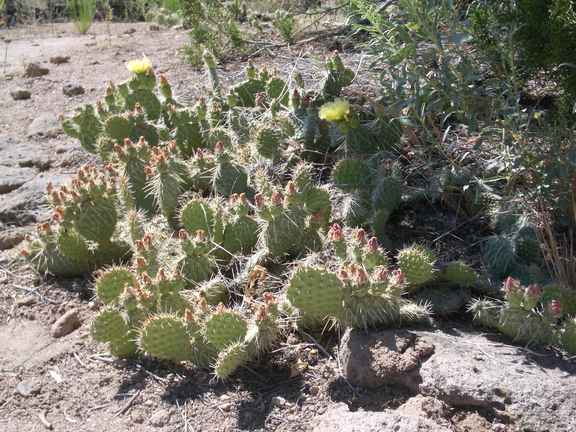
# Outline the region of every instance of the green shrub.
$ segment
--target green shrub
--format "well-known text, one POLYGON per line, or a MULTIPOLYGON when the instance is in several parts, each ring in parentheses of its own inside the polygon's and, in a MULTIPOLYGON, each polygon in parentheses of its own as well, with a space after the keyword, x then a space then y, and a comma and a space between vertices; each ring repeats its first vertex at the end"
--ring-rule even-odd
POLYGON ((68 0, 67 4, 70 16, 79 32, 84 34, 88 31, 92 24, 96 13, 96 0, 68 0))

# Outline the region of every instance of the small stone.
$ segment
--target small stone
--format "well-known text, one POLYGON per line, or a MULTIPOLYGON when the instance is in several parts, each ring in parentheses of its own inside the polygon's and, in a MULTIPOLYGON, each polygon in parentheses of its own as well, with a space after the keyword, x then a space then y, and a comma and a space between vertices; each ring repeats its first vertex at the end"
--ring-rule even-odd
POLYGON ((11 97, 15 100, 26 100, 31 98, 31 92, 27 90, 20 88, 19 88, 12 90, 10 93, 11 97))
POLYGON ((11 249, 18 245, 25 240, 27 230, 22 228, 16 228, 10 229, 4 232, 0 233, 0 251, 11 249))
POLYGON ((320 390, 321 389, 317 386, 311 386, 309 390, 309 394, 312 396, 317 396, 319 394, 320 390))
POLYGON ((72 309, 67 312, 63 315, 52 325, 51 330, 51 335, 55 338, 59 338, 65 336, 69 334, 81 326, 81 321, 79 317, 77 309, 72 309))
POLYGON ((233 404, 231 403, 227 403, 220 405, 220 409, 225 412, 228 412, 232 410, 233 404))
POLYGON ((138 412, 139 413, 133 413, 131 414, 131 418, 132 422, 137 423, 135 424, 140 424, 144 423, 145 418, 144 418, 143 414, 138 412))
POLYGON ((55 56, 50 58, 50 63, 58 65, 66 63, 68 63, 70 59, 70 56, 55 56))
POLYGON ((124 34, 129 35, 136 33, 138 31, 134 28, 130 28, 125 31, 124 30, 124 34))
POLYGON ((271 400, 271 404, 274 406, 281 408, 286 406, 288 403, 286 399, 280 396, 274 396, 271 400))
POLYGON ((22 381, 16 385, 16 389, 17 393, 24 397, 28 397, 39 393, 41 389, 41 384, 39 380, 35 379, 22 381))
POLYGON ((63 94, 69 97, 71 97, 81 95, 85 93, 85 89, 80 85, 76 84, 68 83, 63 86, 63 94))
POLYGON ((36 63, 31 63, 26 66, 24 76, 28 78, 33 78, 43 76, 49 74, 49 69, 43 67, 36 63))
POLYGON ((35 304, 37 301, 36 297, 32 295, 21 297, 20 297, 15 300, 15 304, 18 306, 29 306, 35 304))
POLYGON ((150 425, 156 427, 162 427, 169 423, 171 416, 171 412, 166 409, 162 409, 157 411, 150 417, 149 422, 150 425))
POLYGON ((158 31, 160 30, 160 26, 156 24, 152 24, 149 26, 149 30, 152 31, 158 31))

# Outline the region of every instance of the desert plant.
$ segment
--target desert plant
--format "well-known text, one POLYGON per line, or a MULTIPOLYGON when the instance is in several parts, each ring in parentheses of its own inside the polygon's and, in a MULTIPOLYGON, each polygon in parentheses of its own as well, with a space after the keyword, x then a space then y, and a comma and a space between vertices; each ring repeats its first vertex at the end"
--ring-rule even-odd
POLYGON ((77 29, 81 34, 85 34, 90 28, 93 22, 96 12, 96 0, 68 0, 67 5, 69 13, 77 29))

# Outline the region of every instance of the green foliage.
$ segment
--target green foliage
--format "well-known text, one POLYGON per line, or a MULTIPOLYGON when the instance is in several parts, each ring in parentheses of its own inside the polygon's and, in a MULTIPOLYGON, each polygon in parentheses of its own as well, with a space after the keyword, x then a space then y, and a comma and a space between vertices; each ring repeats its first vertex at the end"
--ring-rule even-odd
POLYGON ((96 8, 97 0, 67 0, 67 5, 69 13, 78 31, 82 34, 87 33, 93 22, 96 12, 96 8))
POLYGON ((294 15, 287 11, 286 10, 278 9, 274 15, 272 23, 274 27, 277 31, 281 37, 286 43, 291 44, 294 42, 294 37, 296 22, 294 15))

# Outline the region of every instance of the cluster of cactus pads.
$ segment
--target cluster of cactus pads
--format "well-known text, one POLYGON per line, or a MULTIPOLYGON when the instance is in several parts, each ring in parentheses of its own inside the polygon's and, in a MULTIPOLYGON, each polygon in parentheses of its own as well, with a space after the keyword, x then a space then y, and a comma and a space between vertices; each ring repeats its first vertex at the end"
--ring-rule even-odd
POLYGON ((302 77, 296 74, 288 83, 274 73, 248 65, 245 79, 226 91, 221 86, 214 58, 207 52, 204 56, 210 89, 192 108, 178 103, 165 76, 157 79, 148 60, 135 63, 130 80, 119 85, 110 84, 102 101, 83 108, 63 122, 66 133, 77 138, 84 149, 101 157, 101 165, 82 167, 69 186, 47 188, 53 216, 23 248, 22 253, 39 272, 62 276, 81 276, 96 270, 95 291, 102 308, 91 326, 94 339, 107 344, 112 354, 123 358, 143 354, 160 359, 213 367, 216 377, 223 379, 272 348, 285 333, 296 330, 327 331, 334 327, 368 328, 429 321, 432 312, 445 316, 462 308, 446 302, 456 293, 466 303, 478 280, 473 268, 460 261, 440 265, 431 251, 417 244, 391 254, 380 246, 389 216, 399 208, 403 195, 402 167, 396 164, 392 150, 398 142, 398 125, 388 120, 380 107, 368 109, 341 99, 342 90, 352 83, 354 75, 336 55, 327 64, 327 75, 317 91, 305 91, 302 77))

